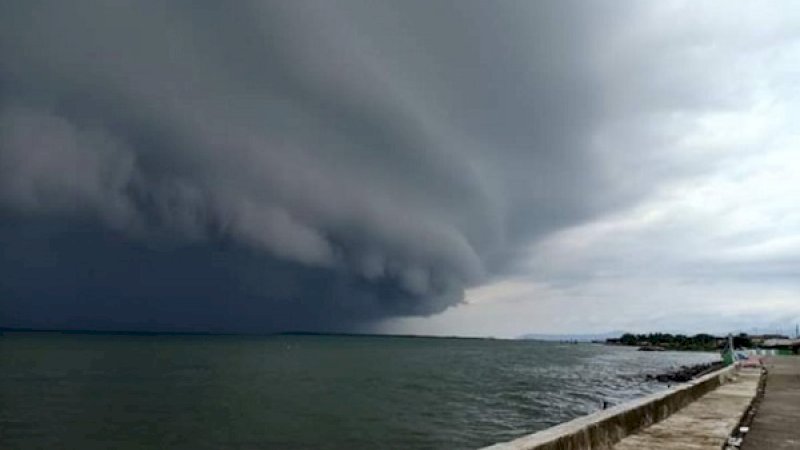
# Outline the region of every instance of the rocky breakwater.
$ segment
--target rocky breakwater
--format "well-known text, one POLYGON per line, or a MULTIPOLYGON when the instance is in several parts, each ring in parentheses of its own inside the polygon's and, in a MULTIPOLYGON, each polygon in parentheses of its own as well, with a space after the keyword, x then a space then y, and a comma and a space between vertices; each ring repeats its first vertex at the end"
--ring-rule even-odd
POLYGON ((680 368, 666 372, 657 374, 646 374, 646 380, 653 380, 664 383, 680 383, 687 382, 693 379, 722 368, 725 366, 722 361, 709 363, 693 365, 691 366, 681 366, 680 368))

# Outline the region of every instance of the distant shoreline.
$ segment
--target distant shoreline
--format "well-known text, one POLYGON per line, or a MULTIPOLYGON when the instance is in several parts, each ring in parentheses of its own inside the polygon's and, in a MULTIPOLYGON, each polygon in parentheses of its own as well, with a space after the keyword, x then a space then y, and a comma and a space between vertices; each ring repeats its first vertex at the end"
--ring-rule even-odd
POLYGON ((295 331, 273 332, 275 333, 218 332, 167 331, 112 330, 68 329, 23 328, 9 327, 0 327, 0 333, 39 333, 44 334, 48 333, 73 335, 146 336, 231 336, 254 337, 301 336, 326 336, 349 337, 396 338, 431 339, 491 340, 518 340, 512 338, 454 336, 397 334, 359 333, 331 332, 295 331))

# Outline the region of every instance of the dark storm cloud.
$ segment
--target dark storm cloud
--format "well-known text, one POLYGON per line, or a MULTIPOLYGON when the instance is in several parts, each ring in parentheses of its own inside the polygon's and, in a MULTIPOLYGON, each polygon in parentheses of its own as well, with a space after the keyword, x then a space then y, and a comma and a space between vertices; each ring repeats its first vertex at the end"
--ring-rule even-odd
MULTIPOLYGON (((606 170, 609 156, 592 151, 593 133, 603 115, 637 107, 630 99, 611 105, 607 94, 636 78, 635 73, 622 80, 596 68, 609 57, 598 42, 628 16, 607 5, 578 2, 269 2, 11 1, 0 6, 0 203, 3 209, 0 318, 9 325, 203 329, 349 328, 385 316, 435 313, 461 300, 464 289, 502 270, 514 258, 515 248, 558 228, 619 205, 641 193, 640 186, 618 186, 606 170)), ((666 89, 664 102, 673 101, 675 93, 666 89)), ((647 79, 630 89, 646 89, 647 79)))

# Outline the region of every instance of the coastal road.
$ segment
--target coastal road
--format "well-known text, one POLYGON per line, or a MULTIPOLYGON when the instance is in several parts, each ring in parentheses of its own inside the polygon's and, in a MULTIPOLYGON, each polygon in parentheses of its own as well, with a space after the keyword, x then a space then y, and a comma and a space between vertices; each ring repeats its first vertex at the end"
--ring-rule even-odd
POLYGON ((746 435, 742 446, 742 450, 795 450, 800 449, 800 356, 777 356, 767 358, 765 362, 768 372, 764 396, 759 406, 749 431, 746 435))

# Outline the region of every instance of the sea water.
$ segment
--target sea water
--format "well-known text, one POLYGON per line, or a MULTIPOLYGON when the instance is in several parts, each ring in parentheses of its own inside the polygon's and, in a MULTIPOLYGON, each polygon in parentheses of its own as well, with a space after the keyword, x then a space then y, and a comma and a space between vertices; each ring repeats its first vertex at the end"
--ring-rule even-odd
POLYGON ((717 354, 680 352, 639 352, 631 348, 586 344, 565 344, 512 340, 335 336, 174 336, 86 335, 50 333, 8 333, 0 338, 0 446, 4 449, 54 448, 77 449, 339 449, 380 448, 415 449, 467 449, 504 441, 599 410, 604 401, 614 405, 667 387, 645 379, 646 374, 719 359, 717 354))

